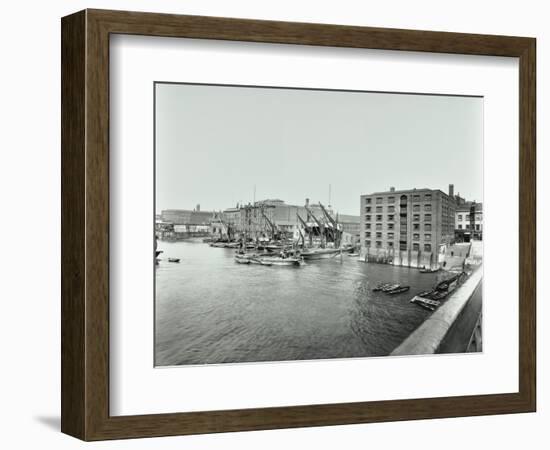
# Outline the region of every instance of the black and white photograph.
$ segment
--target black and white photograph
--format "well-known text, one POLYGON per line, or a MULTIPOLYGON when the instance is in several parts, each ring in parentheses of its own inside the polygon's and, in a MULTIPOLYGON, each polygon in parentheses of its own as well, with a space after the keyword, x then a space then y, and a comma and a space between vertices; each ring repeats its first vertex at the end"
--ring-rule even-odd
POLYGON ((195 84, 172 82, 154 83, 155 227, 154 271, 155 275, 155 367, 235 363, 248 363, 482 352, 483 172, 483 97, 282 87, 195 84))
POLYGON ((326 450, 366 445, 376 449, 444 450, 546 448, 550 418, 550 389, 543 389, 550 362, 550 327, 544 326, 550 289, 543 274, 550 273, 550 214, 544 206, 550 199, 549 145, 550 89, 550 37, 545 2, 462 2, 450 10, 434 0, 379 2, 260 1, 64 1, 4 2, 2 36, 5 69, 1 71, 4 115, 1 190, 4 195, 2 297, 4 301, 1 448, 77 450, 94 441, 99 450, 172 449, 275 450, 299 448, 326 450))

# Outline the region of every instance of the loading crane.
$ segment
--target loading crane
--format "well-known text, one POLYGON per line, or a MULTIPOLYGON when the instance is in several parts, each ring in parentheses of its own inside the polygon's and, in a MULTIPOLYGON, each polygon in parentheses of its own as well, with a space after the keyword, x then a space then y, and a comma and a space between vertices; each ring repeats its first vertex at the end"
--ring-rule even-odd
POLYGON ((325 228, 324 224, 320 222, 312 212, 306 205, 305 208, 308 213, 313 219, 319 228, 321 236, 321 248, 325 248, 326 241, 325 232, 325 228))
MULTIPOLYGON (((298 213, 296 214, 299 221, 302 225, 305 230, 308 234, 309 238, 309 245, 311 248, 312 244, 312 231, 305 221, 301 218, 299 214, 298 213)), ((300 234, 302 238, 303 245, 305 248, 305 242, 304 237, 301 231, 300 230, 300 234)))
POLYGON ((278 229, 277 228, 264 212, 264 208, 262 207, 260 210, 262 215, 271 229, 272 239, 275 239, 278 233, 278 229))
POLYGON ((331 230, 332 236, 335 246, 335 247, 339 247, 340 241, 339 237, 340 233, 338 227, 338 221, 333 219, 323 205, 319 202, 319 205, 323 213, 330 224, 332 228, 331 230))

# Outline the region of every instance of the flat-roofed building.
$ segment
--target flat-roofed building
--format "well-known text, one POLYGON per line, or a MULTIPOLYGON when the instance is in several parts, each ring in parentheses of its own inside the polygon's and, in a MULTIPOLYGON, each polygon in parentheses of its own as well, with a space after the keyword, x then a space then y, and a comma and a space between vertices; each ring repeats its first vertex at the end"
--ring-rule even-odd
POLYGON ((454 187, 449 185, 449 195, 438 189, 420 189, 398 190, 391 188, 387 191, 361 195, 360 235, 361 251, 366 260, 413 267, 438 267, 443 260, 447 247, 454 241, 455 213, 454 187))
POLYGON ((471 240, 482 240, 483 236, 483 204, 469 201, 461 201, 456 208, 456 217, 455 221, 456 225, 455 232, 455 236, 458 241, 467 242, 471 240))
POLYGON ((175 209, 162 210, 161 215, 162 221, 171 223, 175 225, 209 225, 209 224, 215 214, 210 211, 200 211, 200 205, 197 205, 197 208, 193 210, 175 209))
POLYGON ((160 238, 181 238, 196 235, 205 235, 210 232, 211 222, 214 217, 214 213, 210 211, 201 211, 199 204, 194 210, 174 209, 162 210, 161 215, 161 220, 157 222, 157 231, 160 232, 160 238), (161 224, 172 226, 172 233, 170 234, 170 230, 166 229, 161 230, 161 224))

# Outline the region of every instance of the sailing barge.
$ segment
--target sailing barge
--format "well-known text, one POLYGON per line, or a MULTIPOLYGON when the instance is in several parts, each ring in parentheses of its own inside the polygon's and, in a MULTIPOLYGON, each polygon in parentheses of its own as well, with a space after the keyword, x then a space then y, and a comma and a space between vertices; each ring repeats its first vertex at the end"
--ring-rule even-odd
POLYGON ((433 311, 440 305, 442 300, 443 300, 454 291, 466 276, 466 272, 462 272, 442 281, 435 286, 434 289, 422 292, 414 296, 410 301, 426 309, 433 311))

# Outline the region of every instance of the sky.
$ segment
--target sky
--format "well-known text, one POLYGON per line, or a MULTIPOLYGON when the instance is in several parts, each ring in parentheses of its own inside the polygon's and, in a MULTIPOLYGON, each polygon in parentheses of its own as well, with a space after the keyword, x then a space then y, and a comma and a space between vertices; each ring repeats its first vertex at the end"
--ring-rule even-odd
POLYGON ((202 210, 222 210, 240 203, 257 200, 278 198, 289 204, 303 205, 307 197, 312 202, 329 203, 329 184, 331 193, 330 204, 338 213, 359 215, 360 195, 387 190, 392 186, 397 189, 430 188, 448 192, 448 184, 454 184, 456 192, 468 200, 483 201, 483 98, 475 97, 289 89, 157 83, 155 87, 155 114, 156 212, 160 213, 163 209, 192 209, 199 203, 202 210))

